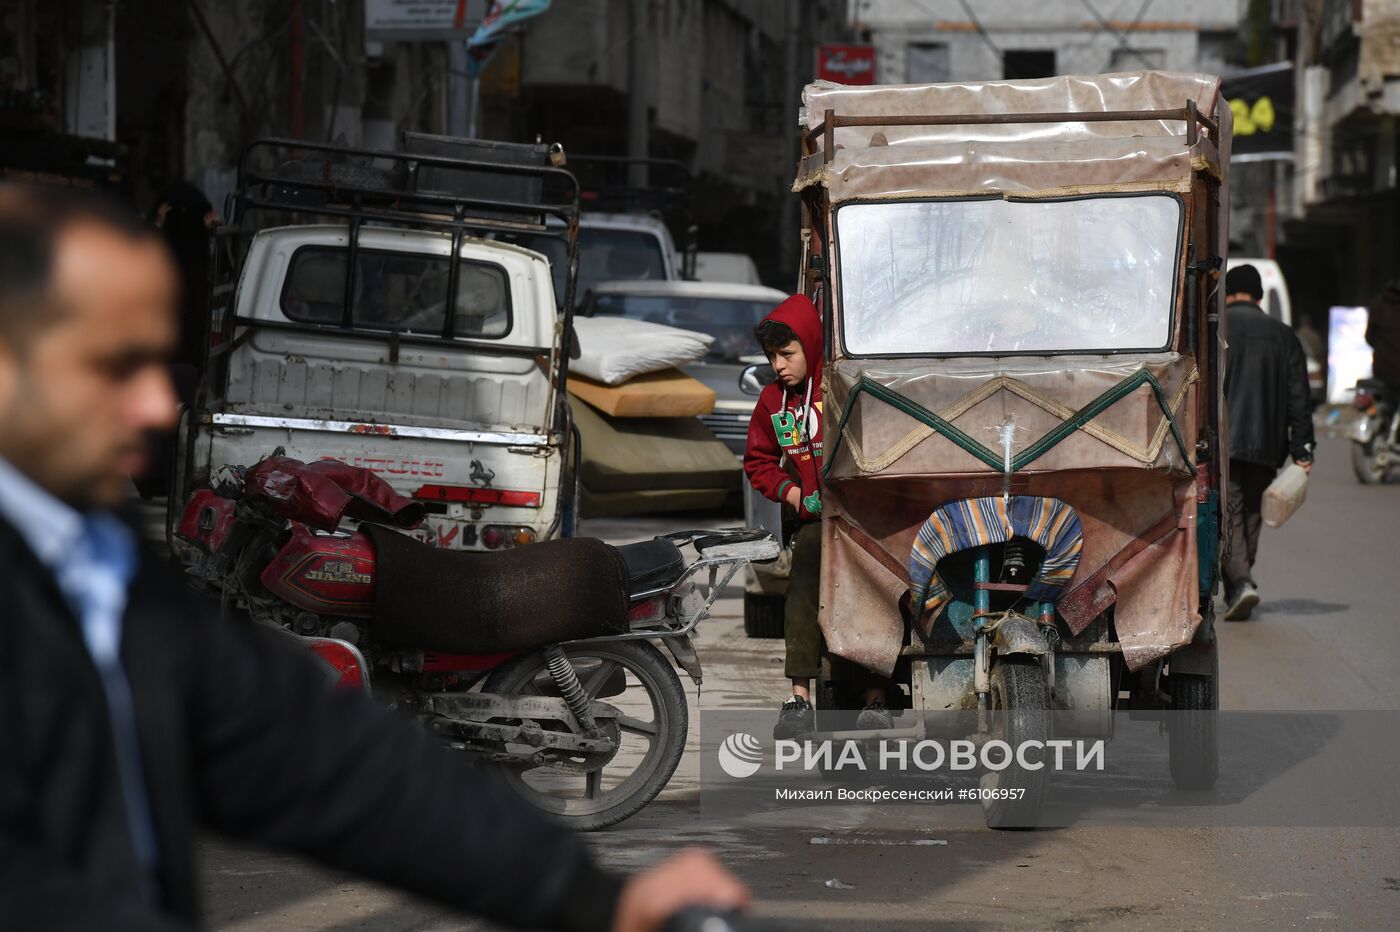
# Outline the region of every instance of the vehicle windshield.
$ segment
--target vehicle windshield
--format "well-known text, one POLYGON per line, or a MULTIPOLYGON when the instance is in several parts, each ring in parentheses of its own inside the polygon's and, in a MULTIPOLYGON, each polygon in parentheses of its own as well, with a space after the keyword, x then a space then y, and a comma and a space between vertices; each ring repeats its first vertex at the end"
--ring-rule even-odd
POLYGON ((847 204, 836 215, 844 346, 852 355, 981 354, 1164 349, 1169 343, 1181 217, 1180 201, 1169 195, 1095 197, 1048 201, 995 198, 847 204))
MULTIPOLYGON (((667 277, 661 241, 651 232, 590 227, 582 227, 579 232, 579 275, 576 295, 580 299, 597 284, 606 281, 664 281, 667 277)), ((556 301, 562 306, 567 274, 567 241, 560 237, 537 234, 525 234, 511 239, 524 247, 544 254, 551 263, 556 301)))
MULTIPOLYGON (((356 273, 354 277, 352 324, 359 329, 388 330, 435 336, 443 334, 450 270, 449 257, 361 248, 356 252, 356 273)), ((279 304, 288 319, 302 323, 339 325, 342 321, 345 294, 347 250, 342 247, 306 246, 293 253, 279 304)), ((511 329, 510 298, 506 271, 498 265, 460 259, 452 331, 455 337, 496 339, 505 336, 511 329)))
POLYGON ((621 316, 709 334, 715 338, 706 359, 712 362, 738 363, 742 356, 754 355, 760 352, 753 330, 774 307, 776 302, 748 299, 670 295, 640 295, 603 292, 594 294, 591 312, 594 316, 621 316))

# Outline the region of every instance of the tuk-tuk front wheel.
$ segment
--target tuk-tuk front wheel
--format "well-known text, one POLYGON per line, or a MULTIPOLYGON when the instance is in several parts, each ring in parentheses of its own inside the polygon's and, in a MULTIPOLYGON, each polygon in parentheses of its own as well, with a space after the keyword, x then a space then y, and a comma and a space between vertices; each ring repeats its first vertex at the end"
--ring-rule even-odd
POLYGON ((1183 790, 1209 790, 1215 785, 1218 774, 1218 744, 1216 720, 1215 676, 1183 673, 1169 674, 1170 693, 1172 701, 1169 725, 1169 758, 1171 775, 1176 786, 1183 790))
POLYGON ((1036 770, 1021 768, 1014 753, 1023 742, 1039 741, 1042 748, 1050 736, 1050 722, 1048 688, 1043 669, 1037 657, 999 658, 991 670, 989 739, 1004 741, 1011 749, 1011 762, 1006 768, 984 774, 980 788, 987 793, 981 799, 987 826, 996 829, 1023 829, 1036 827, 1049 781, 1049 766, 1036 770))

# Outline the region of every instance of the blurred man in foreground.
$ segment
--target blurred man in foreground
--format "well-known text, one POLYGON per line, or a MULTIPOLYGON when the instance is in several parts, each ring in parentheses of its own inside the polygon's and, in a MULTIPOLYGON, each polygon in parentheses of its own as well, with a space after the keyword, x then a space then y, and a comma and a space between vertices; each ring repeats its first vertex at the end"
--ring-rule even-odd
POLYGON ((5 928, 142 930, 187 928, 197 921, 194 837, 197 823, 234 836, 286 848, 515 927, 652 931, 685 904, 743 907, 748 893, 708 855, 689 852, 629 881, 598 869, 580 840, 526 805, 489 772, 475 770, 420 731, 353 692, 328 691, 315 661, 247 624, 217 621, 206 604, 140 550, 135 530, 112 512, 144 464, 144 435, 171 426, 176 406, 163 363, 177 344, 175 268, 158 237, 137 222, 69 194, 0 187, 0 909, 5 928))

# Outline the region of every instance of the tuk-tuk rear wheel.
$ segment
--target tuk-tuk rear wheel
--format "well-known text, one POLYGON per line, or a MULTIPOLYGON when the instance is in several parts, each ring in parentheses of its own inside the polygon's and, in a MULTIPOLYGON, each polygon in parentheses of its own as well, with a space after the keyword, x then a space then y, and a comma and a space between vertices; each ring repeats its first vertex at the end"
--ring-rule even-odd
POLYGON ((785 617, 784 613, 786 601, 784 596, 752 593, 744 594, 744 630, 747 637, 759 639, 775 639, 784 637, 785 617))
MULTIPOLYGON (((1023 742, 1039 741, 1042 748, 1050 736, 1050 724, 1048 688, 1043 668, 1037 657, 1012 657, 997 660, 991 672, 990 695, 992 719, 989 723, 991 737, 1005 741, 1014 752, 1023 742)), ((1000 771, 990 771, 982 778, 981 789, 996 792, 1008 789, 1019 796, 1006 799, 984 798, 982 802, 987 827, 997 829, 1026 829, 1036 827, 1049 781, 1049 769, 1029 770, 1020 768, 1013 759, 1012 765, 1000 771)))

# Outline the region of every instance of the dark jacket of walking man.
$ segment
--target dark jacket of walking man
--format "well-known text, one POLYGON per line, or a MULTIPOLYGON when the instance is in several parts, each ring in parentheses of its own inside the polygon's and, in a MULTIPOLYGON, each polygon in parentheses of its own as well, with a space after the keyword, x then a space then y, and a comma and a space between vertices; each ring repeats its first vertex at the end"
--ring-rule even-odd
POLYGON ((1226 277, 1228 346, 1224 390, 1227 404, 1229 439, 1229 475, 1225 577, 1226 620, 1247 620, 1261 597, 1252 575, 1262 523, 1262 495, 1289 456, 1304 469, 1310 470, 1315 446, 1304 350, 1293 330, 1258 307, 1264 293, 1260 276, 1254 266, 1242 265, 1230 270, 1226 277))
POLYGON ((658 930, 674 911, 692 902, 732 908, 746 901, 745 889, 705 853, 689 852, 629 881, 598 868, 581 840, 523 802, 495 774, 478 769, 360 693, 330 689, 309 655, 240 619, 227 620, 142 549, 136 531, 113 513, 145 459, 143 434, 169 428, 177 411, 164 363, 176 345, 177 279, 160 239, 121 213, 66 194, 0 186, 0 926, 13 930, 173 930, 197 924, 195 826, 294 851, 512 926, 585 930, 658 930))

